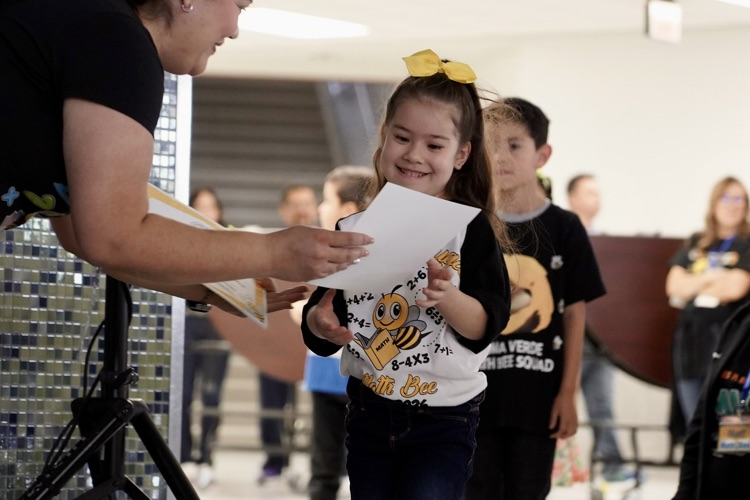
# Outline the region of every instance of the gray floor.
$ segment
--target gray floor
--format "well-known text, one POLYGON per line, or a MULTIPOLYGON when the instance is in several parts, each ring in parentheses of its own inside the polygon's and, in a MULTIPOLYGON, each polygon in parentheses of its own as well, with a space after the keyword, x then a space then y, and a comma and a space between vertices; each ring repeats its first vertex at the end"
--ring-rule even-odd
MULTIPOLYGON (((202 500, 296 500, 308 498, 303 492, 295 491, 293 484, 304 482, 308 472, 307 455, 303 453, 296 453, 292 458, 290 481, 280 480, 260 486, 257 479, 262 461, 261 453, 250 451, 218 450, 215 457, 215 474, 213 483, 206 488, 198 490, 202 500)), ((645 480, 639 491, 628 494, 634 483, 614 483, 598 486, 605 492, 603 497, 599 498, 617 500, 669 500, 676 490, 678 471, 673 467, 650 467, 645 469, 645 480)), ((589 484, 577 484, 570 487, 555 487, 547 500, 592 500, 598 497, 591 493, 589 484)), ((343 491, 338 497, 345 500, 350 496, 343 491)))
MULTIPOLYGON (((259 450, 257 381, 255 368, 238 355, 232 355, 230 362, 229 376, 225 384, 222 406, 222 418, 215 455, 214 482, 199 492, 202 500, 298 500, 308 498, 298 485, 304 484, 309 474, 309 457, 306 452, 297 451, 292 454, 291 477, 259 485, 257 481, 263 458, 259 450)), ((649 429, 639 433, 637 439, 640 459, 659 463, 666 459, 669 442, 666 426, 670 399, 667 390, 645 384, 619 371, 616 375, 616 413, 619 422, 642 426, 649 429)), ((645 469, 645 480, 637 492, 628 495, 633 483, 594 484, 601 490, 606 490, 603 495, 592 494, 590 483, 577 483, 573 487, 555 487, 547 500, 670 500, 676 490, 678 471, 676 467, 650 467, 645 469)), ((310 431, 310 408, 309 393, 300 389, 298 393, 298 414, 294 422, 296 450, 306 450, 310 431)), ((632 437, 626 426, 616 432, 624 456, 633 457, 632 437)), ((582 455, 591 448, 592 430, 583 424, 576 436, 582 455)), ((583 423, 586 418, 585 409, 579 400, 579 414, 583 423)), ((347 492, 341 491, 339 499, 349 499, 347 492)), ((679 460, 681 454, 678 448, 675 458, 679 460)))

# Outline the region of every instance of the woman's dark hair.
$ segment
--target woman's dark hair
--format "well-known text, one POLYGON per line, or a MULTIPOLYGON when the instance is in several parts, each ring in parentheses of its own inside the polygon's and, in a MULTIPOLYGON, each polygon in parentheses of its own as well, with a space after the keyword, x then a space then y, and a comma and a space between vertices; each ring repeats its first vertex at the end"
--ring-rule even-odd
POLYGON ((206 193, 213 197, 219 210, 219 219, 217 222, 223 226, 228 226, 224 218, 224 210, 223 205, 215 190, 210 187, 199 187, 194 190, 191 194, 189 198, 189 204, 192 208, 196 199, 199 195, 206 193))
POLYGON ((170 26, 172 19, 172 8, 167 0, 126 0, 127 2, 139 16, 148 19, 164 19, 170 26))

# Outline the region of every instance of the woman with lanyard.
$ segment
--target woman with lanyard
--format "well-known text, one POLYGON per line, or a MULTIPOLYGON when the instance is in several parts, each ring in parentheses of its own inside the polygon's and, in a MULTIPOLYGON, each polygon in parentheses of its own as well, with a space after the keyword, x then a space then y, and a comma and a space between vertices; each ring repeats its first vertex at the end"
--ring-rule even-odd
POLYGON ((712 189, 704 230, 689 237, 670 262, 671 266, 666 281, 666 291, 672 306, 681 309, 680 317, 675 331, 673 349, 673 364, 676 393, 686 422, 690 421, 697 405, 701 389, 709 371, 712 357, 718 343, 723 324, 746 300, 750 291, 750 222, 748 218, 748 192, 739 180, 733 177, 724 177, 712 189))

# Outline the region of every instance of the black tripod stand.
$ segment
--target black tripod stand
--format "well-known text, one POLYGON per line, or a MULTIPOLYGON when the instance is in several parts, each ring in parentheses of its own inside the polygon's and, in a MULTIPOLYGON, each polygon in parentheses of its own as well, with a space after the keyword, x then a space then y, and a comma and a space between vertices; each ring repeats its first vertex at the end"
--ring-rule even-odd
POLYGON ((131 423, 172 492, 178 500, 200 500, 197 494, 151 418, 143 401, 128 399, 128 385, 137 379, 135 371, 127 365, 128 339, 128 329, 130 321, 130 293, 126 284, 108 276, 106 282, 104 356, 101 377, 101 395, 97 398, 79 398, 72 402, 74 421, 78 423, 81 438, 65 455, 45 469, 30 488, 18 500, 37 500, 50 499, 59 494, 62 488, 84 465, 88 464, 94 488, 79 496, 77 500, 116 499, 116 491, 122 491, 135 500, 151 500, 123 472, 125 460, 125 428, 131 423))

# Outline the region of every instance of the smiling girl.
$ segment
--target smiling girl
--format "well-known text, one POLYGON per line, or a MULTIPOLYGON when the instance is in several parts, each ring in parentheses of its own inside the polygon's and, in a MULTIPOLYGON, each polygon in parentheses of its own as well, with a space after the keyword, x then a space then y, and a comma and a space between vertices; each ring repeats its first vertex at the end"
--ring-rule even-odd
MULTIPOLYGON (((436 197, 482 209, 479 215, 463 230, 432 255, 451 254, 455 259, 432 259, 416 270, 410 282, 394 283, 390 293, 317 288, 304 310, 303 334, 309 349, 320 355, 331 355, 343 347, 341 373, 348 376, 347 465, 353 499, 460 499, 471 470, 479 408, 487 381, 479 369, 492 341, 503 328, 509 317, 509 285, 493 223, 491 171, 484 152, 481 110, 472 70, 464 64, 442 61, 430 50, 405 58, 410 74, 390 96, 374 160, 379 189, 388 182, 436 197)), ((340 229, 351 228, 361 214, 356 214, 339 222, 340 229)), ((425 225, 439 224, 440 220, 424 220, 425 225)))

